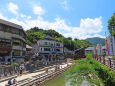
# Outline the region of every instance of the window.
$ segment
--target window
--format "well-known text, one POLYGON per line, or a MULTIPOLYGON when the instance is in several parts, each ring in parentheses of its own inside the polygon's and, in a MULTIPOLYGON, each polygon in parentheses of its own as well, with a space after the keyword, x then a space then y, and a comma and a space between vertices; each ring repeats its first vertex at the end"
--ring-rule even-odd
POLYGON ((9 40, 4 39, 0 39, 0 45, 5 46, 11 46, 11 41, 9 40))
POLYGON ((51 46, 53 46, 53 43, 51 43, 51 46))
POLYGON ((56 51, 60 51, 60 49, 56 49, 56 51))
POLYGON ((50 48, 44 48, 44 51, 50 51, 50 48))
POLYGON ((48 45, 47 41, 46 43, 45 41, 45 45, 48 45))
POLYGON ((13 39, 13 45, 19 46, 20 44, 21 46, 21 41, 18 39, 13 39))
POLYGON ((14 56, 20 56, 20 51, 18 50, 14 50, 13 55, 14 56))
POLYGON ((60 43, 57 43, 56 46, 60 46, 60 43))
POLYGON ((2 30, 2 25, 0 23, 0 30, 2 30))

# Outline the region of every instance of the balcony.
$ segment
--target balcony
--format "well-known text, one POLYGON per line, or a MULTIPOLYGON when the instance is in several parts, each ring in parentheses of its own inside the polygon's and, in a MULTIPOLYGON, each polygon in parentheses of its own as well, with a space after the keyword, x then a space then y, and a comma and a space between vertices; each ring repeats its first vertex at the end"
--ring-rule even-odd
POLYGON ((56 54, 63 54, 63 51, 56 51, 56 54))
POLYGON ((39 53, 46 54, 55 54, 57 52, 53 51, 39 51, 39 53))
POLYGON ((63 48, 63 46, 54 46, 57 48, 63 48))
POLYGON ((41 44, 38 46, 50 47, 55 47, 55 45, 51 45, 41 44))
POLYGON ((7 49, 11 49, 11 45, 9 44, 5 44, 7 45, 0 45, 0 48, 7 49))

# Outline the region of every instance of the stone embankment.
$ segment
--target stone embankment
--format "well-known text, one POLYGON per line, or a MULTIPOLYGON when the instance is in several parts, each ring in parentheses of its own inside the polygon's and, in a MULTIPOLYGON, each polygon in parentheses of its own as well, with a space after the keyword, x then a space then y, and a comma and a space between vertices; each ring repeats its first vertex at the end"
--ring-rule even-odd
MULTIPOLYGON (((69 64, 64 63, 63 64, 55 65, 48 67, 46 67, 33 73, 31 73, 23 74, 22 76, 18 76, 15 78, 17 81, 18 82, 14 85, 12 86, 30 86, 38 84, 36 85, 38 85, 54 77, 59 74, 60 74, 65 71, 69 68, 70 68, 71 65, 69 63, 70 66, 67 65, 69 64)), ((2 82, 1 81, 0 86, 4 86, 7 85, 8 81, 9 80, 7 80, 2 82)))

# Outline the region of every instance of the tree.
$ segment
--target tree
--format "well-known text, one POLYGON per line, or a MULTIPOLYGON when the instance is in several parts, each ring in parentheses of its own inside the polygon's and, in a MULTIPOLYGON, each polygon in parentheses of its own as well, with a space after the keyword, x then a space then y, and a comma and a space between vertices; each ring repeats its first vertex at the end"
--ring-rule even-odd
POLYGON ((70 37, 68 37, 68 40, 72 40, 72 38, 70 37))
POLYGON ((109 19, 108 24, 108 29, 111 35, 114 36, 115 36, 115 12, 114 15, 109 19))
POLYGON ((74 40, 78 40, 76 37, 74 40))
POLYGON ((39 27, 33 27, 35 28, 31 28, 31 29, 26 31, 27 35, 27 36, 26 40, 27 44, 31 45, 37 43, 37 41, 47 35, 49 35, 54 38, 54 39, 59 41, 63 41, 64 47, 68 48, 70 50, 78 49, 79 48, 91 46, 92 45, 84 40, 75 39, 73 41, 71 37, 69 37, 67 38, 63 36, 63 35, 59 33, 54 30, 51 29, 47 30, 40 29, 39 27))

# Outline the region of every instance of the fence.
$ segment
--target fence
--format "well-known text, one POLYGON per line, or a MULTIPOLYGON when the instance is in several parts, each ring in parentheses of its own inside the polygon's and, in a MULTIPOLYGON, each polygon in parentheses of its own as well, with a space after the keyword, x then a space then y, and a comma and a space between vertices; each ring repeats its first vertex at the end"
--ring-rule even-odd
POLYGON ((18 74, 18 70, 15 70, 15 67, 11 66, 0 66, 0 79, 6 77, 11 76, 12 74, 12 76, 16 74, 17 72, 18 74))
POLYGON ((99 61, 101 63, 105 65, 109 68, 113 70, 115 70, 115 60, 111 57, 113 56, 99 56, 94 58, 99 61))
MULTIPOLYGON (((19 66, 16 66, 16 69, 15 66, 7 65, 3 65, 5 66, 0 66, 0 79, 2 79, 6 77, 14 76, 19 74, 19 66)), ((65 60, 57 62, 47 65, 45 65, 40 62, 36 61, 27 63, 25 65, 25 72, 24 70, 25 73, 29 72, 33 72, 40 69, 44 67, 46 67, 50 65, 54 65, 54 64, 66 62, 65 60)))
POLYGON ((27 79, 20 81, 15 85, 13 86, 37 86, 49 80, 58 75, 62 73, 68 69, 72 67, 71 66, 67 66, 67 67, 61 69, 53 70, 55 71, 52 70, 48 72, 45 72, 41 74, 35 76, 34 75, 32 79, 27 78, 27 79))

